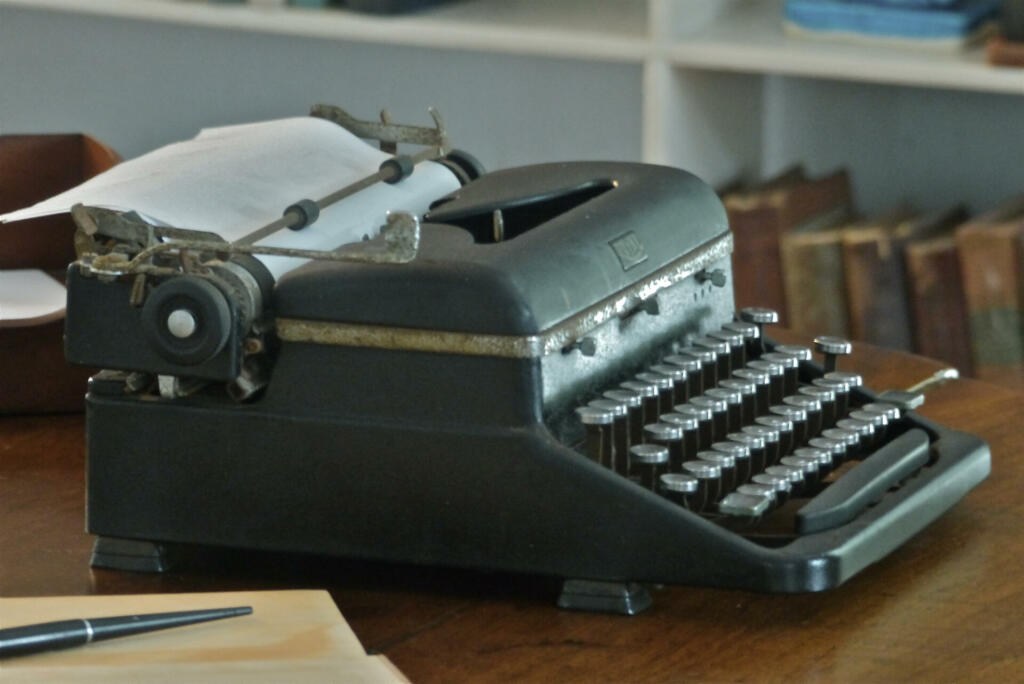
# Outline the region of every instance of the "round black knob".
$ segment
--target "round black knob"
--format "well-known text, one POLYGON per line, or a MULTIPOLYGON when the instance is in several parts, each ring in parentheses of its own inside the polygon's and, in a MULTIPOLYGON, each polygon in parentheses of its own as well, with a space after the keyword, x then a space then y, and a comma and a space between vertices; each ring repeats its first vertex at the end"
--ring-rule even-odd
POLYGON ((231 309, 224 294, 210 282, 193 274, 169 279, 157 286, 148 297, 142 309, 142 326, 146 337, 160 356, 170 362, 183 365, 198 365, 212 358, 224 348, 230 334, 232 321, 231 309))

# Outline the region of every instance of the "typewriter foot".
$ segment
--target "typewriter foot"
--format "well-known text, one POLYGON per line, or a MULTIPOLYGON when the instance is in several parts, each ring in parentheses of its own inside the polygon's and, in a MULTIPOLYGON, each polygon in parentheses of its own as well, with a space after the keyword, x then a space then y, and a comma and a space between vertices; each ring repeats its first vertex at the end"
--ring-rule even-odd
POLYGON ((153 542, 99 536, 95 541, 90 561, 92 567, 105 568, 138 572, 165 572, 168 568, 166 551, 164 547, 153 542))
POLYGON ((636 583, 609 582, 573 579, 563 581, 562 591, 557 602, 558 607, 565 609, 633 615, 642 612, 652 604, 652 599, 647 589, 636 583))

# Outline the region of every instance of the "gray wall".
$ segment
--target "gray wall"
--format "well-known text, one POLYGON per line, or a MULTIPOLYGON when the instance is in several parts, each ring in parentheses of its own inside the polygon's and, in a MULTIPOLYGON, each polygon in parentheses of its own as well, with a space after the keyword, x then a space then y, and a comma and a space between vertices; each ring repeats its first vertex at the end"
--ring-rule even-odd
POLYGON ((795 161, 803 161, 813 172, 824 173, 843 165, 851 170, 857 205, 864 211, 883 212, 904 200, 919 209, 940 209, 956 201, 966 201, 974 211, 982 211, 1012 195, 1024 192, 1024 96, 776 77, 766 79, 763 130, 763 172, 772 173, 795 161))
POLYGON ((633 65, 385 46, 96 17, 6 7, 0 9, 0 133, 83 131, 94 135, 130 158, 160 145, 193 136, 202 127, 306 114, 311 103, 335 103, 362 118, 376 118, 380 106, 390 108, 396 121, 429 125, 428 104, 440 109, 455 146, 471 151, 489 168, 552 160, 581 159, 639 159, 641 151, 641 67, 633 65))

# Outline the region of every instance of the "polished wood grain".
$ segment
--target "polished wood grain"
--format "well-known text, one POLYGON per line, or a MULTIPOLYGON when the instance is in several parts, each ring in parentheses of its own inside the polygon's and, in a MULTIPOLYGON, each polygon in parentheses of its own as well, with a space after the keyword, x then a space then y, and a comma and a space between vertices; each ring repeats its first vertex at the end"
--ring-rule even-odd
MULTIPOLYGON (((88 568, 91 539, 84 531, 83 419, 75 416, 0 417, 0 593, 5 596, 163 592, 326 586, 368 650, 383 652, 414 681, 871 681, 1018 681, 1024 672, 1024 573, 1019 570, 1024 551, 1024 397, 1009 390, 963 379, 932 390, 922 413, 949 426, 979 434, 993 451, 993 474, 957 506, 900 549, 835 590, 822 594, 778 595, 674 586, 654 589, 654 607, 634 618, 559 611, 553 606, 559 583, 548 578, 359 562, 319 557, 219 550, 192 550, 182 558, 180 568, 160 576, 88 568)), ((860 346, 845 366, 861 371, 872 388, 905 387, 934 372, 940 365, 922 358, 860 346)))

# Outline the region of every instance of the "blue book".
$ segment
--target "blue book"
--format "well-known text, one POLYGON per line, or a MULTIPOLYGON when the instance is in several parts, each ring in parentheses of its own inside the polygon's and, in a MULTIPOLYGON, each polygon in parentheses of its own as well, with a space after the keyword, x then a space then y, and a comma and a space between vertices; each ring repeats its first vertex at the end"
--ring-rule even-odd
POLYGON ((836 35, 883 39, 898 39, 924 43, 947 43, 960 44, 994 18, 1000 8, 1000 0, 786 0, 784 14, 787 29, 797 33, 825 36, 836 35))

